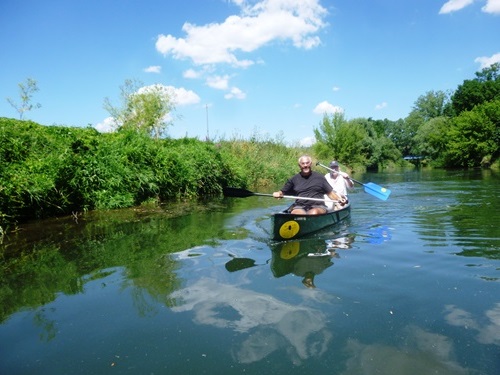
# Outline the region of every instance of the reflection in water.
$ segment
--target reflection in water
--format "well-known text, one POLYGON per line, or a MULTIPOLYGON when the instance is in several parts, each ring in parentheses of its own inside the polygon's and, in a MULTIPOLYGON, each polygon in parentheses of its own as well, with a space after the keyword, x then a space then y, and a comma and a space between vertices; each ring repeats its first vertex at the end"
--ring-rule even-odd
POLYGON ((368 233, 368 242, 374 244, 381 244, 392 239, 391 229, 387 226, 383 225, 371 229, 368 233))
POLYGON ((462 327, 466 329, 472 329, 478 332, 478 334, 476 338, 479 343, 484 344, 491 344, 500 345, 500 303, 496 303, 492 309, 486 310, 485 314, 486 318, 485 322, 482 324, 473 318, 472 314, 453 305, 449 305, 445 306, 445 310, 446 314, 445 319, 450 325, 462 327))
POLYGON ((460 366, 455 357, 453 343, 451 339, 443 335, 428 332, 416 326, 410 326, 404 330, 402 335, 406 338, 406 344, 400 347, 377 344, 366 345, 357 340, 349 339, 346 348, 350 358, 347 362, 346 370, 341 375, 375 374, 394 375, 419 375, 432 373, 436 374, 453 375, 469 374, 474 372, 460 366))
MULTIPOLYGON (((199 373, 346 374, 500 374, 500 301, 497 296, 500 277, 500 228, 498 180, 464 178, 442 171, 412 179, 405 174, 400 181, 391 180, 392 197, 382 204, 362 192, 352 194, 353 219, 298 242, 270 244, 268 229, 275 200, 255 198, 232 200, 226 208, 206 204, 196 213, 181 207, 182 216, 172 218, 163 210, 151 216, 134 211, 105 212, 94 224, 84 217, 61 226, 43 220, 34 229, 18 231, 19 243, 12 235, 3 239, 0 275, 0 373, 101 374, 199 373), (309 289, 300 284, 309 271, 318 288, 309 289), (40 238, 26 235, 35 229, 40 238)), ((380 174, 375 182, 389 185, 380 174)))
POLYGON ((278 300, 270 295, 240 288, 236 286, 222 283, 215 279, 209 278, 202 278, 189 287, 174 292, 172 297, 182 300, 182 304, 171 309, 175 312, 194 311, 194 323, 233 330, 240 333, 251 333, 238 348, 233 349, 233 355, 239 363, 250 363, 261 360, 273 352, 282 348, 287 348, 287 352, 294 363, 313 356, 319 356, 326 351, 332 335, 326 328, 324 312, 309 307, 292 305, 278 300), (220 311, 228 311, 228 307, 234 313, 222 315, 220 311))
POLYGON ((274 276, 278 278, 291 273, 302 278, 302 283, 309 288, 315 288, 314 280, 316 276, 320 274, 327 268, 333 265, 332 258, 338 258, 339 256, 335 250, 338 249, 347 249, 351 247, 351 243, 354 241, 354 237, 342 237, 333 240, 311 239, 284 242, 275 244, 272 248, 272 254, 271 269, 274 276))
POLYGON ((238 258, 234 257, 224 265, 227 271, 232 272, 238 271, 243 269, 250 268, 256 266, 255 260, 248 258, 238 258))
POLYGON ((41 341, 48 342, 52 340, 56 337, 57 331, 57 322, 53 319, 48 317, 49 315, 53 315, 56 309, 53 308, 42 308, 35 312, 33 318, 34 324, 39 327, 41 331, 39 335, 41 341))

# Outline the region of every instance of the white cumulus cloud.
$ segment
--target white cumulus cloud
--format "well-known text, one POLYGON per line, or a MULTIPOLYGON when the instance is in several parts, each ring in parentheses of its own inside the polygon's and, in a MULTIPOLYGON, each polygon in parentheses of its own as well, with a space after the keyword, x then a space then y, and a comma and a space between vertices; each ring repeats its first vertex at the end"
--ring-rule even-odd
POLYGON ((344 109, 338 106, 336 106, 332 104, 327 101, 323 101, 316 106, 313 111, 316 114, 324 115, 325 114, 343 113, 344 109))
POLYGON ((383 102, 381 103, 376 105, 375 108, 376 110, 380 110, 387 107, 387 102, 383 102))
POLYGON ((194 70, 195 69, 189 69, 183 72, 183 76, 184 78, 193 79, 199 78, 202 76, 202 72, 194 70))
POLYGON ((487 68, 488 67, 495 63, 500 63, 500 53, 497 53, 489 57, 487 57, 485 56, 476 58, 474 61, 481 64, 480 65, 481 69, 487 68))
POLYGON ((228 74, 223 76, 212 76, 207 78, 206 83, 208 86, 216 89, 223 90, 227 90, 229 86, 229 78, 228 74))
POLYGON ((174 95, 173 94, 175 104, 179 106, 184 106, 194 104, 196 104, 200 102, 200 97, 194 92, 192 90, 188 90, 182 87, 181 88, 177 88, 170 86, 173 91, 174 95))
POLYGON ((309 49, 319 45, 320 40, 316 33, 325 26, 324 18, 328 12, 319 4, 319 0, 263 0, 258 2, 232 1, 241 9, 240 14, 228 16, 222 23, 212 23, 200 26, 189 23, 185 23, 182 28, 185 37, 176 37, 172 35, 159 35, 156 42, 156 49, 165 56, 169 55, 176 59, 187 59, 198 65, 224 63, 239 67, 248 67, 255 62, 244 58, 240 59, 237 55, 252 52, 275 41, 289 41, 297 48, 309 49))
POLYGON ((439 14, 445 14, 454 12, 462 9, 469 5, 470 5, 476 0, 449 0, 442 6, 439 12, 439 14))
MULTIPOLYGON (((455 12, 460 10, 472 4, 478 0, 449 0, 440 8, 439 14, 445 14, 455 12)), ((483 12, 493 14, 500 14, 500 0, 486 0, 486 4, 481 9, 483 12)))
POLYGON ((488 0, 486 5, 485 6, 481 8, 483 12, 487 13, 496 14, 500 14, 500 0, 488 0))
POLYGON ((101 122, 95 125, 95 129, 102 133, 107 133, 112 132, 116 130, 118 126, 112 117, 108 117, 101 122))

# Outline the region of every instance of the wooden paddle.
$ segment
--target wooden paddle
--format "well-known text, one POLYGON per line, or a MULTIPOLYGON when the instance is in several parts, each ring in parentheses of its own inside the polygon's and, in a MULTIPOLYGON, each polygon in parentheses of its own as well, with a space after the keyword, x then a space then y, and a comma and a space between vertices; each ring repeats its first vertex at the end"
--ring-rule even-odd
MULTIPOLYGON (((232 197, 243 198, 251 196, 268 196, 273 197, 272 194, 261 193, 257 193, 244 189, 231 187, 223 188, 223 193, 225 197, 232 197)), ((281 198, 308 200, 324 202, 326 200, 319 198, 313 198, 294 196, 285 195, 281 198)))
MULTIPOLYGON (((387 189, 376 184, 371 182, 369 182, 365 184, 356 180, 352 178, 350 178, 352 181, 357 183, 363 186, 365 192, 376 197, 377 198, 386 201, 389 197, 391 193, 391 190, 387 189)), ((334 170, 324 165, 317 161, 316 165, 318 165, 331 171, 335 171, 334 170)))

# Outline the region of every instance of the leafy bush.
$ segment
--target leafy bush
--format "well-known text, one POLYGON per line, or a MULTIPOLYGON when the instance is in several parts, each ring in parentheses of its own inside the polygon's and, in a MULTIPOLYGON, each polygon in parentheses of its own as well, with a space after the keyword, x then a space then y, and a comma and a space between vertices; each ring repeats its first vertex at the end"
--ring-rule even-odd
POLYGON ((465 168, 480 166, 483 160, 490 160, 499 156, 500 132, 500 99, 479 105, 468 111, 464 111, 458 116, 453 119, 452 126, 447 135, 448 139, 448 144, 445 153, 445 164, 450 167, 457 166, 465 168))
MULTIPOLYGON (((249 186, 250 182, 269 180, 276 176, 276 172, 265 167, 270 156, 266 151, 276 146, 272 143, 263 146, 258 143, 251 144, 252 154, 239 152, 248 146, 245 142, 229 142, 226 146, 187 138, 177 140, 169 139, 153 140, 145 133, 126 129, 112 134, 101 134, 92 128, 83 128, 44 126, 31 122, 0 118, 0 133, 5 141, 0 144, 0 158, 3 167, 0 172, 0 227, 33 218, 42 218, 87 210, 129 207, 153 200, 158 201, 189 199, 214 195, 220 195, 224 186, 249 186), (239 168, 244 159, 245 168, 239 168), (251 170, 252 174, 246 174, 244 170, 251 170), (238 157, 228 151, 238 152, 238 157)), ((286 154, 286 147, 278 145, 275 151, 280 159, 286 154)))

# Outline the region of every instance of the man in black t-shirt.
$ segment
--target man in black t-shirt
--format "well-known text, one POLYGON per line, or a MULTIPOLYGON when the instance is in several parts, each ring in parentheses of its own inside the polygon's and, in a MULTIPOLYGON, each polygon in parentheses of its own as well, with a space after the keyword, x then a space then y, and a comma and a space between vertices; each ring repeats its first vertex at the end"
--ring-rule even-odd
MULTIPOLYGON (((309 155, 304 155, 299 158, 298 163, 300 169, 299 173, 291 177, 285 184, 281 190, 273 193, 274 198, 280 198, 288 194, 295 195, 299 197, 309 198, 324 199, 325 194, 329 196, 331 200, 340 201, 343 199, 337 195, 331 186, 325 178, 323 174, 311 170, 312 160, 309 155)), ((324 201, 320 201, 304 199, 297 199, 293 205, 288 210, 293 214, 307 214, 314 215, 328 212, 324 201)))

